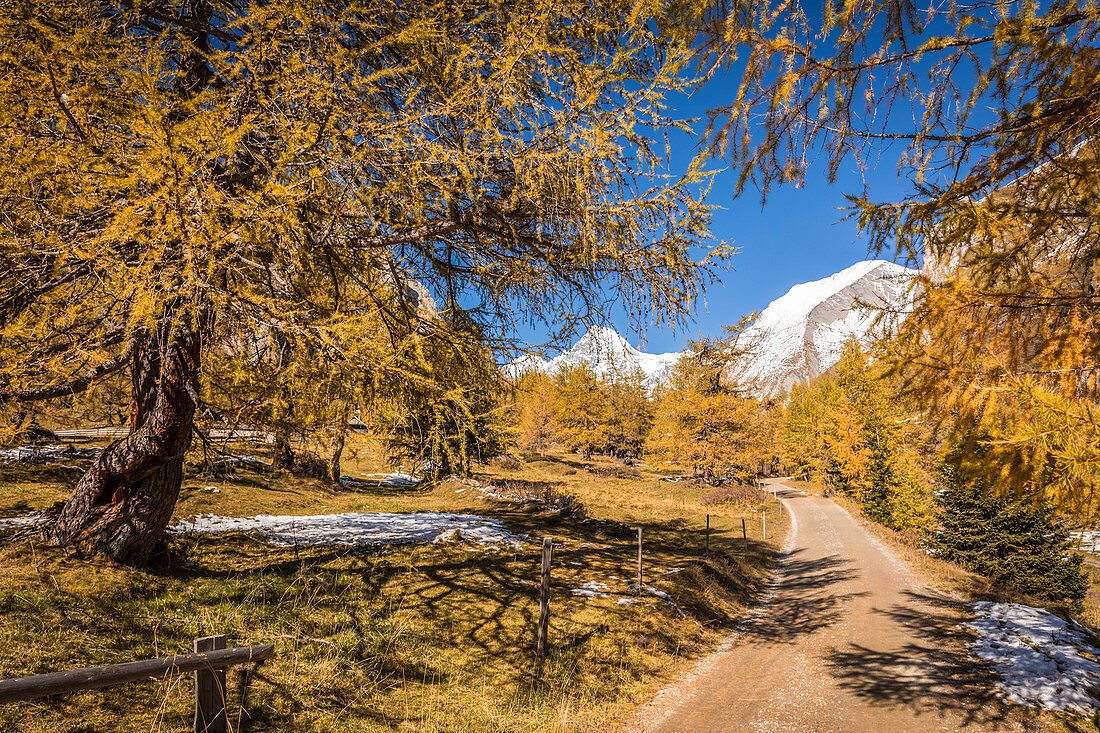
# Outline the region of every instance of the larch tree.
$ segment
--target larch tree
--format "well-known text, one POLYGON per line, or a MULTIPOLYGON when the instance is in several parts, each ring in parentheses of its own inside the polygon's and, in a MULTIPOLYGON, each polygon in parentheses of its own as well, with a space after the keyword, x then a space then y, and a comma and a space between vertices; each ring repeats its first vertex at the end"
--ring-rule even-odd
POLYGON ((872 167, 885 158, 897 157, 899 175, 912 183, 909 193, 895 202, 875 200, 871 191, 850 195, 852 215, 869 236, 872 251, 892 250, 901 258, 924 264, 923 295, 896 342, 892 358, 909 386, 940 416, 958 416, 965 431, 991 418, 988 440, 1029 455, 1015 462, 1022 470, 1003 474, 992 488, 1047 496, 1086 515, 1097 510, 1094 492, 1100 461, 1096 374, 1100 364, 1100 300, 1096 281, 1100 244, 1094 224, 1100 220, 1100 166, 1096 166, 1100 92, 1100 8, 1083 0, 1041 3, 1034 0, 916 4, 910 0, 826 1, 818 8, 798 1, 719 4, 708 16, 703 54, 710 68, 740 75, 727 104, 711 112, 711 152, 725 156, 740 170, 740 189, 801 183, 812 161, 825 158, 830 181, 843 166, 872 167), (1062 425, 1056 433, 1029 429, 1039 423, 1062 425))
MULTIPOLYGON (((220 420, 239 409, 212 379, 260 364, 267 370, 308 356, 391 387, 400 374, 386 360, 439 324, 418 317, 414 287, 423 287, 445 312, 472 319, 489 339, 507 335, 517 321, 596 320, 611 299, 624 299, 631 313, 675 319, 685 315, 708 278, 711 259, 699 260, 697 244, 720 256, 707 237, 708 209, 698 198, 699 167, 671 177, 650 140, 672 124, 661 107, 665 94, 683 87, 696 11, 679 3, 457 0, 414 2, 177 0, 36 3, 18 0, 0 6, 0 405, 70 396, 129 370, 131 386, 130 434, 105 448, 43 531, 50 542, 123 561, 142 561, 171 519, 196 413, 220 420)), ((292 399, 308 380, 281 394, 278 378, 266 381, 247 419, 282 427, 300 418, 292 399)))
POLYGON ((674 365, 666 382, 657 393, 654 422, 649 447, 652 453, 691 467, 694 473, 708 481, 721 481, 731 478, 746 480, 757 472, 762 464, 772 462, 773 446, 764 444, 769 435, 764 405, 746 394, 746 390, 730 376, 737 352, 737 329, 732 329, 727 338, 694 340, 674 365))
POLYGON ((512 418, 518 444, 526 450, 544 455, 554 441, 557 433, 556 390, 553 378, 537 370, 531 370, 518 375, 515 381, 512 414, 512 418))
POLYGON ((612 437, 613 423, 611 397, 607 386, 587 363, 582 362, 561 369, 554 375, 555 397, 554 411, 557 439, 569 450, 581 453, 586 459, 594 453, 607 450, 612 437))
POLYGON ((653 422, 653 408, 645 375, 639 367, 635 366, 631 369, 614 368, 604 378, 610 404, 610 433, 609 448, 612 454, 618 456, 640 456, 653 422))
POLYGON ((507 451, 514 443, 504 417, 504 380, 480 334, 444 320, 450 328, 430 331, 406 342, 394 365, 402 383, 399 389, 385 389, 385 384, 380 385, 374 401, 374 423, 392 461, 407 460, 415 467, 436 476, 450 474, 468 474, 472 462, 483 464, 507 451))

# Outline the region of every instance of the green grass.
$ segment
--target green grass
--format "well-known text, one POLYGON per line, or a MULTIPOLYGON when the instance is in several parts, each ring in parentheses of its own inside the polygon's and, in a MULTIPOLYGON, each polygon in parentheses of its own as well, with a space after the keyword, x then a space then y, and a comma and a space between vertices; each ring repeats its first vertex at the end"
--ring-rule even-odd
MULTIPOLYGON (((620 469, 608 460, 555 456, 531 461, 519 471, 487 470, 480 479, 539 481, 576 498, 598 522, 582 522, 528 505, 484 500, 477 490, 453 481, 415 490, 336 491, 324 482, 248 472, 219 479, 188 475, 175 515, 437 510, 471 512, 503 520, 512 531, 530 536, 519 551, 450 544, 375 548, 279 548, 242 534, 173 537, 154 568, 141 570, 84 561, 26 538, 0 540, 0 678, 187 652, 194 637, 225 632, 231 645, 277 642, 276 657, 254 670, 231 670, 228 681, 235 730, 277 731, 563 731, 607 729, 716 644, 756 593, 774 559, 775 545, 760 540, 759 509, 768 511, 769 540, 782 536, 786 526, 773 501, 703 507, 699 502, 708 487, 666 482, 648 468, 620 469), (545 535, 556 540, 548 658, 540 663, 533 654, 540 539, 545 535), (671 594, 679 610, 652 597, 624 606, 636 568, 635 528, 641 525, 645 542, 645 583, 671 594), (569 591, 592 579, 609 585, 611 598, 583 599, 569 591), (705 514, 711 514, 711 555, 702 555, 705 514), (741 541, 741 517, 749 518, 750 542, 746 553, 741 541)), ((190 679, 172 678, 0 707, 0 731, 183 731, 190 725, 190 679)), ((64 496, 72 479, 41 468, 10 472, 5 465, 0 480, 0 517, 45 507, 64 496)), ((378 470, 377 462, 354 457, 347 472, 378 470)))

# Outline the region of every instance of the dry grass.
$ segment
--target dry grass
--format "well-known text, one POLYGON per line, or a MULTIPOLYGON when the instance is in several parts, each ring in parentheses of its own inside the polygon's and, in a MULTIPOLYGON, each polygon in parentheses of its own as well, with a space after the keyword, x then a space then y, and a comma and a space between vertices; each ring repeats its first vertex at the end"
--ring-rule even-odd
MULTIPOLYGON (((183 517, 205 512, 227 514, 437 510, 471 512, 500 519, 529 538, 520 551, 501 551, 460 544, 375 548, 277 548, 245 535, 175 536, 155 569, 143 570, 89 563, 26 540, 0 542, 0 677, 132 660, 188 650, 192 637, 226 632, 231 645, 277 641, 276 658, 255 671, 246 687, 239 672, 230 673, 230 698, 238 717, 234 729, 273 731, 511 730, 564 731, 606 729, 718 642, 761 585, 776 548, 760 540, 759 510, 768 511, 772 538, 786 531, 775 504, 759 495, 755 505, 703 507, 708 488, 661 482, 655 473, 640 469, 633 477, 613 478, 614 461, 551 456, 515 469, 490 468, 479 480, 525 482, 571 497, 599 522, 587 522, 528 503, 489 500, 458 481, 414 490, 337 490, 323 481, 247 472, 219 478, 188 475, 176 514, 183 517), (556 539, 549 658, 541 666, 532 654, 540 537, 556 539), (684 614, 652 597, 636 603, 628 584, 636 572, 634 528, 640 526, 646 542, 645 583, 670 594, 684 614), (584 599, 570 592, 591 580, 608 585, 608 598, 584 599), (703 557, 703 528, 708 512, 712 520, 711 555, 703 557), (742 550, 741 518, 749 518, 750 544, 742 550)), ((187 730, 190 680, 170 678, 0 708, 0 732, 187 730)), ((66 482, 39 469, 13 474, 4 467, 0 482, 0 516, 41 508, 66 495, 66 482)), ((348 473, 380 471, 376 457, 354 455, 348 473)))
POLYGON ((726 503, 753 505, 759 500, 760 491, 754 487, 742 485, 725 485, 713 490, 701 497, 701 503, 707 506, 726 503))

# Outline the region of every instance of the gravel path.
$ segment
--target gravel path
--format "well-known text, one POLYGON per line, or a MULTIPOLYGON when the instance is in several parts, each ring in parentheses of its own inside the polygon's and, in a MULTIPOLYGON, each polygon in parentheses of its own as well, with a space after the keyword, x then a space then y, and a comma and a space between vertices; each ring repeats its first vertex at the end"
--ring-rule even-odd
POLYGON ((780 482, 780 494, 794 521, 773 584, 736 634, 685 678, 659 695, 629 728, 653 731, 743 731, 908 733, 922 731, 1015 731, 1055 729, 1025 710, 1002 702, 994 695, 989 677, 970 660, 959 623, 970 616, 960 603, 927 587, 897 558, 835 503, 787 488, 780 482))

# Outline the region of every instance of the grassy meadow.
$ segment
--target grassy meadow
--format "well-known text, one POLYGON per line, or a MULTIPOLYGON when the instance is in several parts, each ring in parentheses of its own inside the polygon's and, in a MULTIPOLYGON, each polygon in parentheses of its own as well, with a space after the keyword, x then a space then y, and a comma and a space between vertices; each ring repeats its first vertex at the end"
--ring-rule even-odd
MULTIPOLYGON (((512 532, 526 536, 521 549, 483 547, 462 542, 382 547, 278 547, 244 534, 173 535, 147 570, 89 562, 41 545, 25 532, 0 532, 0 678, 189 652, 193 637, 227 633, 230 646, 276 642, 276 658, 259 666, 230 669, 228 687, 233 731, 565 731, 622 729, 639 704, 716 644, 760 588, 786 527, 776 504, 758 491, 729 492, 726 498, 697 483, 660 481, 675 470, 560 454, 530 458, 517 468, 483 468, 473 482, 452 479, 414 489, 338 488, 325 481, 246 470, 223 476, 187 474, 175 517, 212 513, 234 516, 431 510, 473 513, 502 520, 512 532), (541 537, 555 539, 548 657, 540 662, 534 652, 541 537), (574 511, 563 515, 541 503, 484 498, 478 487, 487 484, 500 494, 569 496, 574 511), (644 584, 668 594, 674 604, 629 588, 636 574, 636 534, 640 525, 645 541, 644 584), (607 597, 585 598, 570 592, 591 581, 607 585, 607 597), (706 514, 711 514, 711 554, 704 555, 706 514), (761 537, 760 511, 767 512, 768 542, 761 537), (743 517, 750 533, 747 550, 740 535, 743 517)), ((0 707, 0 732, 189 731, 191 710, 190 676, 162 679, 0 707)), ((42 509, 65 496, 76 471, 0 463, 0 518, 42 509)), ((384 468, 365 445, 344 464, 350 476, 384 468)))

